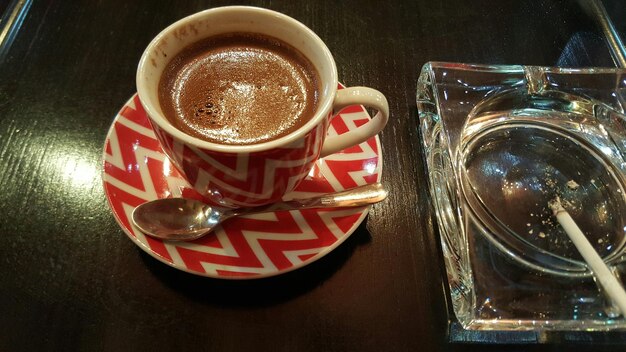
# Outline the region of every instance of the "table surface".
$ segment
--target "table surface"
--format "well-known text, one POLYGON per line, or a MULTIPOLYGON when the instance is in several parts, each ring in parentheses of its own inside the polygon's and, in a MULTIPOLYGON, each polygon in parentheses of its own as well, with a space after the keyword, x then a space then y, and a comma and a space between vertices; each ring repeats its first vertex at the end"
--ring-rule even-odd
MULTIPOLYGON (((199 10, 231 4, 227 1, 34 1, 4 59, 0 58, 0 313, 0 351, 70 350, 109 351, 169 350, 264 351, 373 351, 562 350, 560 345, 482 345, 449 343, 444 271, 436 222, 427 188, 427 172, 422 152, 415 99, 416 82, 422 65, 429 61, 576 66, 583 65, 613 66, 598 29, 574 1, 362 1, 252 1, 244 3, 281 11, 305 23, 326 42, 337 62, 340 80, 349 86, 364 85, 380 89, 389 99, 391 118, 381 137, 384 162, 383 181, 390 191, 389 199, 373 207, 366 221, 340 247, 322 259, 296 271, 263 280, 226 281, 190 275, 156 261, 133 244, 118 226, 106 202, 101 177, 103 145, 108 128, 121 105, 135 92, 134 74, 140 55, 153 36, 170 23, 199 10)), ((626 32, 626 4, 617 0, 605 4, 621 34, 626 32)), ((567 347, 572 350, 595 350, 594 346, 580 344, 567 347)), ((623 350, 623 346, 606 346, 606 350, 623 350)), ((5 0, 0 9, 12 6, 5 0)))

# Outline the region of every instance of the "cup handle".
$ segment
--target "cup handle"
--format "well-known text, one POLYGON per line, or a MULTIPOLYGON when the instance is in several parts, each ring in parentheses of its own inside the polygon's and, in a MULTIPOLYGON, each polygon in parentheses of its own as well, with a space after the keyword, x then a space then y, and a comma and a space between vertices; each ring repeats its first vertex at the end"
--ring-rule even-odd
POLYGON ((332 110, 336 113, 347 106, 359 104, 375 109, 378 111, 374 118, 359 127, 341 135, 335 136, 327 137, 322 148, 320 157, 324 157, 342 150, 348 147, 362 143, 371 137, 379 133, 385 126, 389 117, 389 109, 387 100, 383 94, 374 89, 366 87, 351 87, 337 91, 332 110))

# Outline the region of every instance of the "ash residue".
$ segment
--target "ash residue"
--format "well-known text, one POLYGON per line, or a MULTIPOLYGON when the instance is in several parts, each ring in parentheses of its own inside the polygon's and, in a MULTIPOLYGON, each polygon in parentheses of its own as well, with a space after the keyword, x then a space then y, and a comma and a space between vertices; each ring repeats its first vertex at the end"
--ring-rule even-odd
MULTIPOLYGON (((528 234, 527 240, 541 248, 559 256, 578 259, 578 254, 575 248, 556 219, 555 214, 560 209, 567 211, 575 219, 584 219, 589 218, 585 212, 593 211, 584 207, 586 188, 573 179, 566 181, 557 178, 546 171, 541 187, 537 190, 543 195, 544 202, 535 204, 537 210, 530 214, 531 224, 527 224, 526 230, 528 234)), ((602 234, 583 231, 585 235, 592 242, 603 248, 611 245, 609 240, 610 233, 602 234)), ((599 183, 593 179, 589 181, 592 187, 599 183)))
POLYGON ((573 180, 569 180, 566 184, 569 189, 572 190, 576 190, 580 187, 578 183, 573 180))
POLYGON ((577 181, 572 179, 566 182, 560 181, 550 173, 546 172, 543 179, 543 186, 538 189, 543 195, 543 199, 547 199, 545 203, 536 203, 536 212, 529 214, 533 221, 532 225, 527 225, 529 237, 528 239, 535 243, 542 248, 550 251, 558 255, 563 255, 567 256, 575 248, 571 248, 569 241, 565 240, 565 235, 554 216, 554 212, 559 209, 564 208, 571 212, 576 213, 582 209, 582 205, 576 193, 582 190, 577 181))

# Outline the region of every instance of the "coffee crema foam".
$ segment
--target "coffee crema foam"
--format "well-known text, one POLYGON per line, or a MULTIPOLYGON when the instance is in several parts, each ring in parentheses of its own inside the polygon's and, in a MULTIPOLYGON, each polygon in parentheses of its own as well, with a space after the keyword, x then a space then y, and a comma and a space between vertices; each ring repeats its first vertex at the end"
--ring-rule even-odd
POLYGON ((257 34, 231 33, 208 38, 186 47, 167 65, 159 82, 159 101, 164 114, 174 127, 189 135, 214 143, 232 145, 249 145, 270 141, 286 135, 298 129, 311 119, 317 109, 320 88, 318 74, 309 60, 293 47, 277 39, 257 34))

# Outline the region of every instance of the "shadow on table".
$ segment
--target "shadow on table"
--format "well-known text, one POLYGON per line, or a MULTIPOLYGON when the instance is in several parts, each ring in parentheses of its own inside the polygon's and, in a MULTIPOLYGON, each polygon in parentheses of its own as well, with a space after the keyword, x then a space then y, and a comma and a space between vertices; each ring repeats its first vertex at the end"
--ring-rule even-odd
POLYGON ((325 256, 314 262, 299 269, 283 274, 267 278, 247 280, 227 280, 208 278, 187 273, 171 267, 156 260, 146 253, 140 250, 141 257, 149 270, 153 273, 167 286, 197 301, 209 303, 216 302, 221 306, 237 306, 246 307, 269 306, 284 302, 303 294, 320 285, 342 267, 359 245, 371 242, 371 236, 366 228, 367 222, 367 217, 349 238, 343 243, 325 256))

